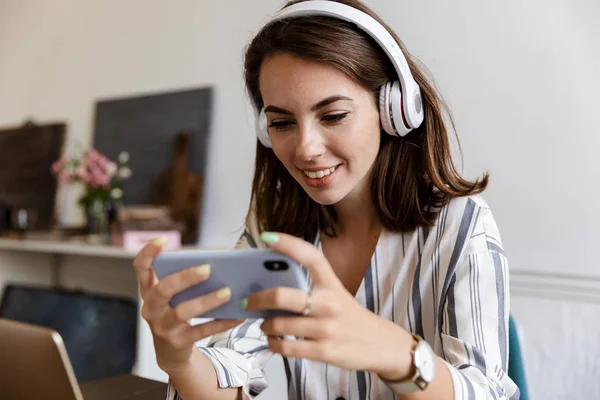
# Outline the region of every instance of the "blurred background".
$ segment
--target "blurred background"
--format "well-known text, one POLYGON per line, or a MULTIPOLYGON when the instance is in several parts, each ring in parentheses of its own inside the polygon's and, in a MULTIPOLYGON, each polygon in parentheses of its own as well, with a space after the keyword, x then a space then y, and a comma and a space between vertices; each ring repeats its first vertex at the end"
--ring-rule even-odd
MULTIPOLYGON (((21 287, 43 288, 50 297, 62 290, 119 302, 125 309, 139 306, 130 260, 136 249, 158 233, 170 234, 172 246, 231 247, 240 233, 249 201, 255 144, 252 112, 245 95, 242 77, 242 53, 253 35, 285 2, 278 0, 212 2, 197 0, 171 2, 43 0, 0 0, 0 231, 0 292, 16 294, 21 287)), ((600 219, 595 202, 600 195, 598 148, 600 144, 598 97, 600 90, 600 3, 593 0, 532 0, 524 2, 365 0, 398 34, 412 54, 429 68, 453 113, 464 159, 458 163, 467 177, 473 178, 488 170, 492 176, 485 196, 498 222, 510 264, 512 312, 520 334, 528 384, 534 399, 600 398, 600 343, 597 338, 600 303, 600 271, 597 256, 600 219)), ((165 381, 166 375, 156 367, 148 330, 135 315, 136 331, 124 330, 122 339, 111 344, 117 348, 135 340, 127 367, 144 376, 165 381)), ((276 359, 268 366, 272 384, 263 398, 282 398, 287 383, 276 359)))

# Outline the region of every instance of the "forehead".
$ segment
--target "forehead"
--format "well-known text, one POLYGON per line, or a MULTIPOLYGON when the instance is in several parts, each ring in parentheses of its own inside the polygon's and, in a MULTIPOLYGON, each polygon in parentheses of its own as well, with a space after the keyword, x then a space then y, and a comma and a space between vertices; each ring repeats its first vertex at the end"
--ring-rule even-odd
POLYGON ((287 54, 278 54, 266 57, 261 66, 259 81, 261 94, 265 103, 280 105, 286 104, 290 105, 307 103, 312 104, 334 94, 355 98, 368 95, 368 91, 339 69, 327 64, 287 54))

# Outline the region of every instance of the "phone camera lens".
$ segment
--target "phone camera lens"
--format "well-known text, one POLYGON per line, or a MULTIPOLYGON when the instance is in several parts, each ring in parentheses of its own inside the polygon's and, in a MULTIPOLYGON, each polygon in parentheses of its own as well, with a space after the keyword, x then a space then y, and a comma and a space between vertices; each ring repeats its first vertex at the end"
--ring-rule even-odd
POLYGON ((264 264, 267 269, 271 271, 278 271, 287 270, 288 268, 288 264, 284 261, 266 261, 264 264))

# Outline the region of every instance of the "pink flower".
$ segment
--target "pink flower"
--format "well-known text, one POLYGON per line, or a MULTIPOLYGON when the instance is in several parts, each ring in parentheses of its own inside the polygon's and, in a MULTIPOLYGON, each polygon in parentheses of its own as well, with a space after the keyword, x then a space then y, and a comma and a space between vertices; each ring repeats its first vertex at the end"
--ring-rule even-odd
POLYGON ((104 175, 104 171, 97 166, 95 165, 94 165, 89 168, 93 180, 97 181, 104 175))
POLYGON ((89 174, 86 168, 85 167, 80 165, 77 169, 76 171, 76 175, 82 182, 87 183, 89 179, 89 174))
POLYGON ((112 178, 103 170, 96 165, 93 165, 89 170, 90 174, 89 179, 91 186, 95 188, 106 186, 111 182, 112 178))
POLYGON ((106 158, 107 157, 101 156, 96 160, 97 165, 104 170, 106 169, 110 162, 111 161, 106 158))
POLYGON ((92 161, 96 161, 103 156, 94 148, 93 148, 88 151, 87 155, 91 162, 92 161))
POLYGON ((81 164, 87 168, 90 168, 96 165, 95 160, 93 160, 90 156, 86 154, 86 155, 82 157, 81 162, 81 164))
POLYGON ((90 174, 87 184, 90 186, 94 188, 98 188, 100 185, 99 177, 95 175, 92 174, 91 176, 90 174))
POLYGON ((100 183, 98 181, 95 177, 91 176, 88 181, 87 184, 89 186, 90 186, 95 189, 96 188, 100 187, 100 183))

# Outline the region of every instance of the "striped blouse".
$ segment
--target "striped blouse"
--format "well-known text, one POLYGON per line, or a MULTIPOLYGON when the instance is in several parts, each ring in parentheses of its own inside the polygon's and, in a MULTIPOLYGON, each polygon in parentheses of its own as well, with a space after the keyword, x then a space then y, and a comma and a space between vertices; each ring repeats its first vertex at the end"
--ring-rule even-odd
MULTIPOLYGON (((440 210, 435 225, 429 228, 422 227, 403 233, 382 232, 356 297, 360 304, 380 316, 394 322, 408 331, 422 336, 449 367, 453 381, 455 399, 519 399, 519 389, 507 375, 508 351, 509 284, 508 266, 498 229, 490 209, 481 196, 455 198, 440 210)), ((259 328, 262 320, 247 320, 241 325, 211 338, 207 346, 199 348, 209 359, 216 370, 220 387, 242 387, 247 398, 254 398, 268 385, 262 367, 272 354, 266 343, 266 337, 259 328)), ((283 358, 290 400, 336 400, 398 399, 376 374, 365 371, 352 371, 305 359, 283 358)), ((237 247, 262 247, 256 228, 248 224, 246 229, 237 247)), ((167 400, 179 400, 175 387, 169 385, 167 400)), ((315 245, 321 247, 317 237, 315 245)))

